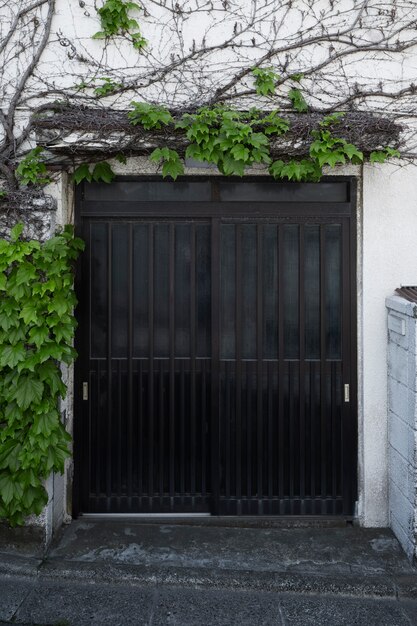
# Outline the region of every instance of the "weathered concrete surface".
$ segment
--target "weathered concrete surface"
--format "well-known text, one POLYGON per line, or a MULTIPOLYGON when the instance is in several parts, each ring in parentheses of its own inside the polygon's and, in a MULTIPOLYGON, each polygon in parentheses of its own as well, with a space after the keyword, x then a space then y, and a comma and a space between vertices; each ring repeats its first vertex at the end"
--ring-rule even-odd
POLYGON ((358 574, 365 573, 370 576, 383 573, 393 575, 415 572, 408 562, 392 532, 386 529, 368 529, 352 527, 336 528, 314 528, 268 529, 211 527, 206 525, 190 526, 161 524, 155 525, 133 522, 91 522, 80 519, 68 526, 48 554, 48 563, 91 564, 92 568, 106 564, 148 567, 265 572, 316 573, 325 571, 334 574, 358 574))
POLYGON ((60 626, 153 624, 210 625, 237 624, 364 625, 417 626, 417 571, 410 565, 391 531, 383 529, 339 528, 303 528, 287 529, 265 528, 229 528, 200 525, 150 524, 134 522, 85 521, 81 519, 65 529, 44 560, 33 566, 33 559, 20 557, 19 564, 8 570, 4 560, 0 575, 0 623, 36 624, 60 626))
POLYGON ((44 529, 40 526, 33 526, 35 525, 21 527, 11 528, 5 523, 0 523, 0 554, 20 555, 26 557, 37 558, 41 558, 44 553, 45 548, 44 535, 44 529))
MULTIPOLYGON (((166 625, 171 624, 197 626, 257 625, 350 626, 355 624, 365 626, 408 626, 417 624, 417 602, 400 602, 394 599, 361 599, 336 596, 314 596, 224 589, 218 590, 209 589, 205 590, 176 587, 156 587, 152 589, 126 585, 93 585, 74 583, 68 584, 39 580, 31 589, 15 612, 0 623, 7 624, 61 626, 89 626, 166 625)), ((17 582, 25 587, 28 583, 24 581, 17 582)), ((4 583, 0 578, 0 592, 4 583)))
POLYGON ((0 579, 0 620, 8 620, 12 618, 35 586, 35 581, 31 579, 15 579, 0 579))

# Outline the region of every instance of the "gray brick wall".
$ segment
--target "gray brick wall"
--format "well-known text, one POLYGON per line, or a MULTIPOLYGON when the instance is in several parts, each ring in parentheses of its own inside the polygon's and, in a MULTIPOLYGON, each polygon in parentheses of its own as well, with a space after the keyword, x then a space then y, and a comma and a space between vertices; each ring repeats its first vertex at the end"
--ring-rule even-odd
POLYGON ((389 505, 390 525, 410 559, 417 560, 417 305, 407 301, 399 296, 391 296, 386 302, 388 313, 388 439, 389 505))

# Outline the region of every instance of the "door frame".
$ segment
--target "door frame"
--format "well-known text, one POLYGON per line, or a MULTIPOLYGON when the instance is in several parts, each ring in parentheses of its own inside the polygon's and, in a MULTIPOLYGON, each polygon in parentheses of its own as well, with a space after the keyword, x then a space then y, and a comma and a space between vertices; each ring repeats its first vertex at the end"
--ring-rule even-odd
MULTIPOLYGON (((350 461, 355 466, 351 470, 352 478, 349 484, 349 502, 355 503, 358 496, 358 368, 357 357, 358 353, 357 288, 357 195, 358 191, 357 178, 353 176, 324 176, 320 182, 314 184, 343 182, 348 183, 350 212, 349 220, 350 228, 349 236, 350 268, 350 296, 348 309, 344 308, 342 315, 347 316, 350 323, 350 414, 347 445, 352 454, 350 461)), ((74 367, 74 401, 73 451, 74 465, 72 500, 72 514, 75 519, 80 514, 81 488, 84 453, 83 455, 82 427, 84 407, 82 395, 82 383, 85 378, 81 359, 74 367)), ((228 181, 246 183, 276 182, 269 176, 261 175, 238 177, 227 177, 216 175, 197 175, 179 176, 178 182, 228 181)), ((82 274, 82 261, 81 255, 76 264, 75 281, 75 290, 79 303, 75 313, 77 320, 87 319, 84 313, 89 296, 89 290, 82 274)), ((84 190, 84 183, 75 188, 75 234, 82 237, 83 225, 82 205, 84 190)), ((160 175, 140 175, 138 176, 117 176, 113 182, 164 182, 160 175)), ((87 333, 88 324, 79 324, 75 334, 74 346, 78 353, 82 355, 82 348, 88 340, 87 333)), ((311 201, 306 200, 297 203, 297 213, 300 217, 311 215, 311 201)), ((290 188, 303 187, 306 183, 279 182, 275 184, 290 188)), ((175 217, 187 217, 187 213, 175 213, 175 217)), ((213 470, 218 451, 214 450, 213 455, 213 470)), ((280 207, 292 203, 283 201, 279 203, 280 207)), ((216 434, 212 428, 212 436, 214 442, 216 434)), ((216 389, 211 392, 216 400, 216 389)), ((352 515, 343 518, 352 519, 352 515)), ((212 315, 219 313, 212 310, 212 315)), ((171 214, 168 208, 167 214, 171 214)))

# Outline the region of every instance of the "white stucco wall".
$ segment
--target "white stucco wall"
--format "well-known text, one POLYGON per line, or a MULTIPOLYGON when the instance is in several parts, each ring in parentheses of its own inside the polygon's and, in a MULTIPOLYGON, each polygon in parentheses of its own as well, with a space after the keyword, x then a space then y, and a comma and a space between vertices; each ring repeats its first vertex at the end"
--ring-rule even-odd
POLYGON ((366 526, 388 526, 387 431, 387 334, 385 300, 399 285, 417 285, 417 166, 394 163, 381 165, 364 165, 363 172, 362 250, 359 263, 362 267, 362 292, 359 315, 361 364, 359 370, 363 372, 359 419, 360 463, 361 467, 359 513, 360 520, 366 526))

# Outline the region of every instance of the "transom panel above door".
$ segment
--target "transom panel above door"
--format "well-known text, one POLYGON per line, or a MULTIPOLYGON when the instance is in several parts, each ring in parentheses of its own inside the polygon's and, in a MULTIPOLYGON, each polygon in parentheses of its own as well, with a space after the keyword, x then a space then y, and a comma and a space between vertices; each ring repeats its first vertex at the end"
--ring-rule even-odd
POLYGON ((240 180, 211 178, 165 182, 157 179, 121 180, 111 185, 88 184, 77 195, 78 229, 87 244, 78 272, 79 310, 76 439, 76 498, 80 512, 157 513, 206 513, 232 515, 352 515, 355 497, 356 461, 354 242, 354 181, 347 180, 310 184, 284 184, 261 178, 240 180))

